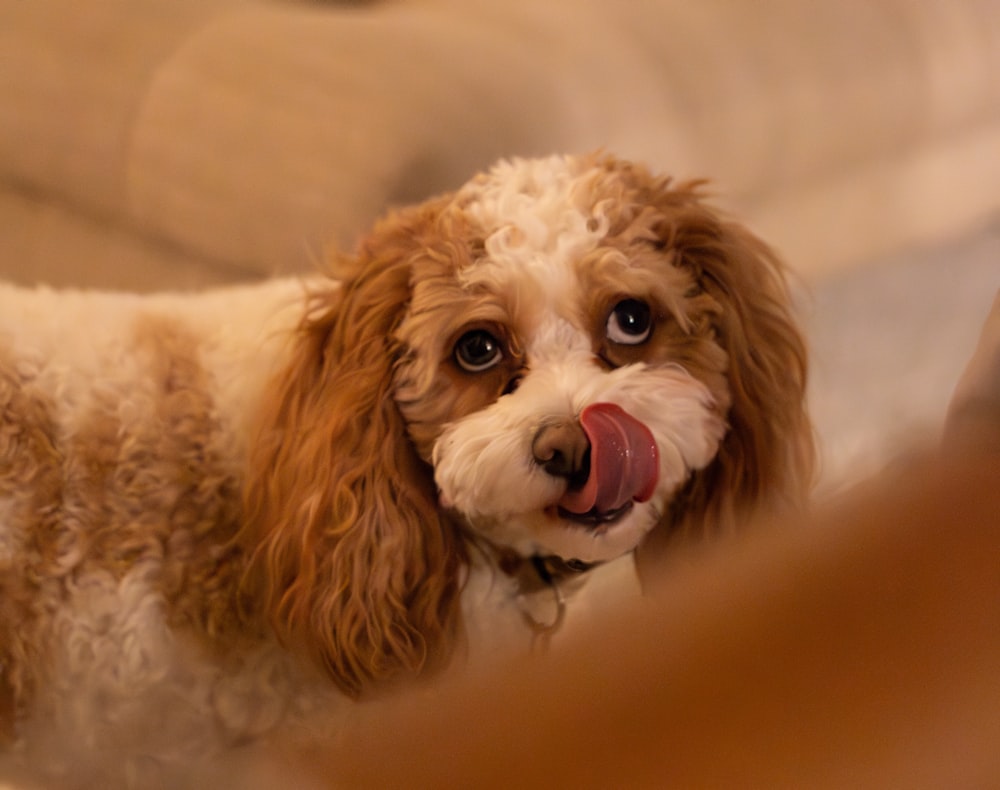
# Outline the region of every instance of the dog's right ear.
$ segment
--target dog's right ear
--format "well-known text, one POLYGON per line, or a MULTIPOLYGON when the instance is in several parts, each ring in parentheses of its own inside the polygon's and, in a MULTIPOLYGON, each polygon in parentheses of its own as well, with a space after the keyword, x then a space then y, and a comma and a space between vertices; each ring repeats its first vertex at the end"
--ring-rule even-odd
POLYGON ((346 693, 358 694, 372 682, 403 673, 415 673, 450 651, 458 625, 458 596, 464 557, 460 538, 439 511, 431 471, 415 453, 392 395, 392 374, 401 349, 393 336, 410 300, 411 261, 420 224, 434 221, 432 206, 383 220, 355 258, 346 262, 347 275, 340 290, 314 306, 299 329, 292 358, 263 403, 245 489, 245 524, 239 537, 249 557, 245 588, 251 602, 262 602, 280 640, 311 655, 346 693))

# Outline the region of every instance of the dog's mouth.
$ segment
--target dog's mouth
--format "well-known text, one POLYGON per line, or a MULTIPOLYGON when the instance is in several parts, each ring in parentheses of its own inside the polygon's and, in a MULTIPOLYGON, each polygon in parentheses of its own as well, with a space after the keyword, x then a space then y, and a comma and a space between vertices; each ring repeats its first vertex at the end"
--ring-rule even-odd
POLYGON ((633 501, 629 501, 620 506, 609 510, 599 510, 596 506, 583 513, 576 513, 559 506, 554 509, 559 518, 585 528, 599 534, 609 529, 631 512, 633 505, 633 501))

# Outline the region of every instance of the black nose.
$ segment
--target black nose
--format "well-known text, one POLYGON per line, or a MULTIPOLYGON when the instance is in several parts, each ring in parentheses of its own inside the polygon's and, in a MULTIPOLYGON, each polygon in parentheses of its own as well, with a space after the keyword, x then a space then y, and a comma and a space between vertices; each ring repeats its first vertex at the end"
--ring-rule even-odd
POLYGON ((532 451, 534 459, 550 475, 567 478, 571 488, 582 486, 586 481, 589 473, 590 453, 590 442, 577 420, 563 419, 546 423, 537 431, 532 442, 532 451))

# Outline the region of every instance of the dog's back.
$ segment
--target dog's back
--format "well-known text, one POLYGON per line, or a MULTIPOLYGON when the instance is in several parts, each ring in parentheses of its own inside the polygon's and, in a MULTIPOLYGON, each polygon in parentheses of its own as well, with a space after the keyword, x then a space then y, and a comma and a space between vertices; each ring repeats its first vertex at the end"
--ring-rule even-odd
POLYGON ((240 618, 236 598, 241 561, 231 540, 238 526, 245 447, 253 408, 278 364, 303 308, 303 287, 294 281, 190 295, 139 296, 0 287, 0 730, 10 741, 27 727, 73 744, 75 753, 61 755, 73 766, 92 749, 127 747, 121 740, 168 744, 171 751, 198 751, 208 720, 234 738, 265 726, 279 714, 289 689, 267 689, 289 683, 284 654, 257 640, 251 624, 240 618))

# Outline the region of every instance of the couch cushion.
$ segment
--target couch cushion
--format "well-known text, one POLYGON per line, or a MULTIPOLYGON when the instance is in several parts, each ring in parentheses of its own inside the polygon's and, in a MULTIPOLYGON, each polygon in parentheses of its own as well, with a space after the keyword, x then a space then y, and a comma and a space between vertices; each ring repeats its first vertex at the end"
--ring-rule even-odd
POLYGON ((196 257, 264 272, 308 269, 328 241, 346 244, 387 206, 454 186, 498 156, 586 150, 601 146, 683 176, 710 176, 720 187, 720 200, 748 218, 810 276, 905 244, 956 232, 1000 209, 1000 158, 992 154, 1000 140, 1000 8, 993 0, 936 3, 794 0, 738 5, 724 0, 603 3, 599 0, 541 3, 531 0, 417 0, 363 4, 260 2, 249 0, 35 0, 0 0, 0 53, 13 67, 0 69, 0 178, 188 250, 196 257))

